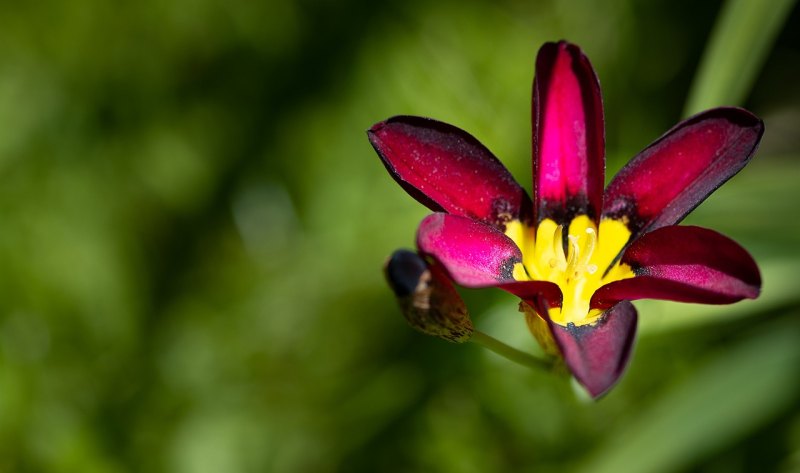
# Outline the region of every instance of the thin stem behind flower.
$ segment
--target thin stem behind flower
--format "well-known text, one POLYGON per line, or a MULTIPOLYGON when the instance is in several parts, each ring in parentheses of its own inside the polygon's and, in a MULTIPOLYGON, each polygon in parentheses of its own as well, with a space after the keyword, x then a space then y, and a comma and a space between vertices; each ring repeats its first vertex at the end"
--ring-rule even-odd
POLYGON ((548 360, 539 358, 510 346, 483 332, 475 329, 470 340, 509 360, 532 369, 550 371, 553 367, 553 362, 548 360))

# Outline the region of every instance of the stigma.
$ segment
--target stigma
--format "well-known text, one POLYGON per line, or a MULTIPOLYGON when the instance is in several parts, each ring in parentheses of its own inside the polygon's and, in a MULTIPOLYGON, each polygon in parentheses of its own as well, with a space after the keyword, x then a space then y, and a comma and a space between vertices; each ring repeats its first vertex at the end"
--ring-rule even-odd
POLYGON ((553 322, 566 326, 570 324, 580 325, 593 324, 602 315, 602 311, 590 307, 591 297, 597 289, 608 283, 635 276, 630 267, 619 263, 617 257, 630 238, 630 232, 622 221, 610 219, 602 219, 598 227, 586 214, 575 217, 568 225, 561 225, 550 219, 543 220, 534 228, 515 221, 506 226, 506 233, 519 247, 523 255, 523 261, 514 268, 514 278, 518 280, 540 280, 554 282, 562 291, 562 306, 550 308, 548 315, 553 322))

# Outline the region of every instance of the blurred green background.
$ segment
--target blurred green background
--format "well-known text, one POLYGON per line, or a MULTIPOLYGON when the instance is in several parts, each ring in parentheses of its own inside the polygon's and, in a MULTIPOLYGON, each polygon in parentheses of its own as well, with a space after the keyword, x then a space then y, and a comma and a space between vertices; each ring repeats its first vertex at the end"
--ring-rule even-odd
MULTIPOLYGON (((406 1, 368 2, 363 0, 165 1, 41 0, 0 5, 0 472, 541 472, 800 471, 800 209, 800 14, 791 2, 735 2, 725 15, 721 1, 406 1), (714 228, 736 239, 753 253, 763 270, 764 290, 760 300, 719 307, 643 302, 640 334, 629 370, 612 393, 594 404, 581 398, 567 380, 517 366, 475 345, 453 345, 408 329, 381 277, 382 262, 395 248, 412 246, 416 223, 427 213, 389 178, 364 136, 369 125, 397 113, 431 116, 467 129, 493 150, 526 187, 530 181, 530 93, 535 53, 542 42, 563 38, 581 44, 598 71, 605 99, 609 175, 695 107, 738 102, 765 119, 767 132, 755 161, 691 215, 689 222, 714 228)), ((465 293, 478 327, 522 349, 537 351, 512 298, 496 290, 465 293)))

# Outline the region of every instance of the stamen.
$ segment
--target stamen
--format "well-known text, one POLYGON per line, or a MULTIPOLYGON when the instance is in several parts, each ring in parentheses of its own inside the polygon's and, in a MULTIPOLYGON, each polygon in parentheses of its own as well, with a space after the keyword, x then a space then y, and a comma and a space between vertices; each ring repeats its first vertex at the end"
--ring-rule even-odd
POLYGON ((587 266, 595 249, 597 237, 594 228, 586 228, 586 238, 581 253, 580 266, 587 266))
POLYGON ((596 232, 592 227, 585 230, 586 235, 582 245, 579 244, 579 237, 576 235, 568 235, 569 250, 565 268, 565 275, 568 279, 580 279, 585 271, 593 275, 597 270, 597 266, 589 264, 597 242, 596 232))
POLYGON ((586 216, 582 214, 566 225, 559 225, 554 220, 544 219, 536 230, 537 244, 533 247, 534 257, 529 259, 532 265, 530 276, 534 278, 534 271, 539 278, 557 284, 562 291, 562 307, 550 311, 556 322, 562 325, 573 323, 577 325, 590 323, 598 317, 596 311, 590 307, 591 297, 598 288, 609 282, 634 276, 630 269, 615 262, 614 271, 619 271, 610 276, 603 273, 612 258, 611 254, 618 248, 622 248, 630 233, 622 222, 618 231, 606 221, 599 227, 586 216), (600 230, 604 231, 604 240, 600 243, 599 236, 600 230), (607 237, 604 229, 609 229, 613 232, 607 237), (607 242, 612 240, 611 248, 607 242))
POLYGON ((556 256, 556 258, 565 259, 563 244, 563 225, 558 225, 554 233, 553 242, 553 250, 556 256))
POLYGON ((578 237, 572 235, 568 235, 569 245, 569 255, 567 261, 566 275, 575 277, 579 276, 578 266, 579 260, 579 256, 580 251, 578 243, 578 237))

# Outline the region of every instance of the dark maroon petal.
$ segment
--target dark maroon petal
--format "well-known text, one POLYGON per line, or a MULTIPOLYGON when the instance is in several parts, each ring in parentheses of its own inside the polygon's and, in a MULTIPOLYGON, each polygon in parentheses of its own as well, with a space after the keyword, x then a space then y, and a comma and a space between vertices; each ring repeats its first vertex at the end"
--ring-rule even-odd
POLYGON ((586 214, 596 220, 601 209, 605 166, 603 109, 599 82, 588 59, 577 46, 562 41, 558 43, 546 43, 539 51, 536 62, 536 70, 533 88, 533 147, 534 207, 537 222, 550 217, 560 223, 569 222, 575 214, 586 214))
POLYGON ((604 215, 614 218, 627 219, 634 239, 640 234, 662 227, 675 224, 698 205, 711 193, 745 166, 755 152, 764 130, 763 121, 742 108, 714 108, 681 122, 631 160, 612 180, 605 193, 604 215))
POLYGON ((562 303, 562 294, 559 286, 554 283, 547 281, 516 281, 514 282, 504 283, 498 286, 502 289, 518 297, 533 307, 535 307, 539 298, 544 297, 549 307, 560 307, 562 303))
POLYGON ((443 211, 457 215, 475 218, 490 224, 501 226, 510 219, 530 220, 531 207, 530 198, 509 172, 487 148, 466 132, 453 126, 427 118, 408 116, 396 116, 375 125, 368 131, 368 137, 392 177, 413 197, 434 211, 443 211))
POLYGON ((631 303, 623 301, 607 310, 598 321, 591 325, 578 326, 571 324, 565 327, 548 320, 552 335, 562 354, 567 365, 578 382, 583 385, 594 398, 599 397, 614 385, 626 368, 635 335, 637 324, 637 312, 631 303))
POLYGON ((440 213, 434 213, 423 220, 418 228, 417 245, 421 253, 433 257, 443 265, 456 283, 468 287, 477 287, 496 286, 504 282, 514 281, 512 275, 515 264, 522 261, 521 251, 512 240, 493 226, 465 217, 440 213))
POLYGON ((760 293, 761 280, 758 267, 747 251, 732 240, 712 230, 691 226, 667 226, 646 234, 634 242, 624 253, 621 262, 631 266, 637 277, 609 283, 597 290, 592 299, 592 306, 599 308, 607 307, 621 300, 634 300, 646 298, 713 304, 723 304, 735 302, 747 298, 756 298, 760 293))

